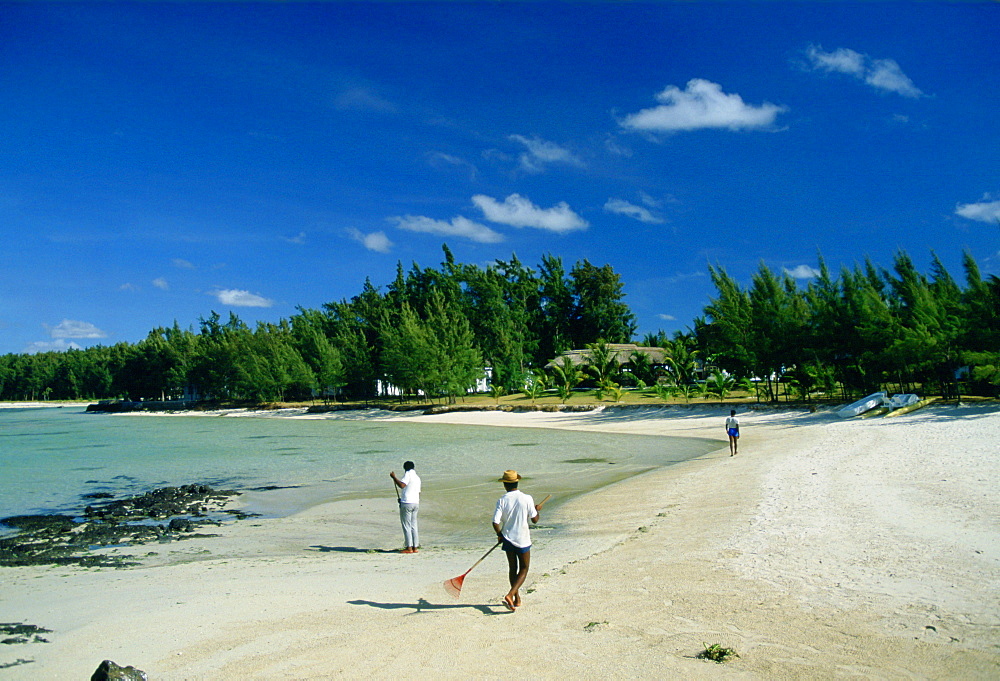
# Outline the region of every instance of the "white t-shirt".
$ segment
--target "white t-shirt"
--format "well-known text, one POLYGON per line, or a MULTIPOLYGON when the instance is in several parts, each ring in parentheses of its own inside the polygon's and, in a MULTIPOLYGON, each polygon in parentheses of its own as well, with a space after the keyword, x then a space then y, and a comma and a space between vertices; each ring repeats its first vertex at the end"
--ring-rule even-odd
POLYGON ((400 499, 401 503, 406 503, 419 504, 419 499, 421 488, 421 481, 414 469, 407 470, 400 481, 406 486, 402 488, 400 499))
POLYGON ((739 420, 735 417, 731 416, 726 419, 726 430, 733 429, 739 429, 739 420))
POLYGON ((501 525, 501 533, 508 542, 520 548, 525 548, 531 545, 530 531, 528 521, 538 515, 532 497, 518 490, 514 490, 507 493, 499 499, 493 518, 493 522, 501 525))

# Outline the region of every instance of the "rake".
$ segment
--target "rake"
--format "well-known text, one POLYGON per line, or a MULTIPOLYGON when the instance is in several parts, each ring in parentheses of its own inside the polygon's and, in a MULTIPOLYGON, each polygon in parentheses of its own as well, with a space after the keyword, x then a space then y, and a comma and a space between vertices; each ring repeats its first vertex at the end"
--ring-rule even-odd
MULTIPOLYGON (((459 598, 465 577, 503 542, 499 541, 494 545, 478 560, 466 572, 459 576, 445 581, 443 585, 446 591, 455 598, 459 598)), ((548 495, 540 503, 535 506, 536 510, 540 510, 543 505, 552 497, 548 495)))
POLYGON ((494 545, 478 560, 466 572, 459 576, 445 581, 443 585, 446 591, 455 598, 459 598, 465 577, 503 542, 499 542, 494 545))

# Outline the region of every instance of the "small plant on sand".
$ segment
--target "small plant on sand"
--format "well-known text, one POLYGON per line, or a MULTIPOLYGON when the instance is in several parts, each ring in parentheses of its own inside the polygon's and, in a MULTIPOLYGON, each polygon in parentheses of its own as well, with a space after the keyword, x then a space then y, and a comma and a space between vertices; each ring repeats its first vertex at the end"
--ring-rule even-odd
POLYGON ((621 401, 624 394, 624 390, 621 385, 616 383, 612 382, 608 388, 608 392, 611 397, 616 403, 621 401))
POLYGON ((676 392, 684 397, 686 402, 690 402, 691 397, 695 394, 696 388, 689 384, 680 385, 676 388, 676 392))
POLYGON ((664 383, 656 383, 653 388, 654 391, 657 397, 665 401, 669 400, 676 393, 676 386, 671 385, 664 383))
POLYGON ((490 394, 495 400, 497 404, 499 404, 500 398, 506 395, 507 391, 505 387, 499 384, 492 384, 490 387, 490 394))
POLYGON ((599 400, 603 400, 606 394, 611 396, 612 399, 616 402, 620 401, 624 393, 622 387, 617 383, 611 380, 605 380, 599 384, 595 392, 595 397, 599 400))
POLYGON ((738 653, 733 649, 724 647, 719 644, 708 645, 703 643, 704 650, 696 655, 700 659, 707 659, 715 661, 717 663, 722 663, 726 661, 731 657, 739 657, 738 653))
POLYGON ((543 395, 547 388, 547 376, 541 372, 536 372, 526 379, 525 385, 523 391, 525 395, 531 399, 531 404, 534 405, 536 400, 543 395))

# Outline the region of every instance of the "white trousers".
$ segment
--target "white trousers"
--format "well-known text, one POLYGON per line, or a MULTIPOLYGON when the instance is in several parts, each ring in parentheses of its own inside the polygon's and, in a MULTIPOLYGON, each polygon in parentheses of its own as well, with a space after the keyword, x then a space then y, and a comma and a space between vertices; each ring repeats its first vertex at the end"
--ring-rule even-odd
POLYGON ((404 538, 405 546, 415 548, 419 546, 418 524, 417 521, 419 505, 414 503, 400 503, 400 517, 404 538))

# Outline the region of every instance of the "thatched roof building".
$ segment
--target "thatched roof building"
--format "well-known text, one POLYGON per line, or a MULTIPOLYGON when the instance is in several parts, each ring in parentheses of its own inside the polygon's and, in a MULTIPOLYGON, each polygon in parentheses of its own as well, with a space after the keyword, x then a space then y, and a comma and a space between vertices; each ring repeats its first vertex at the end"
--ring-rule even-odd
MULTIPOLYGON (((613 354, 615 360, 619 366, 631 363, 633 354, 639 352, 647 355, 652 365, 666 364, 667 354, 663 349, 658 347, 644 347, 633 344, 614 344, 608 343, 607 347, 613 354)), ((562 364, 562 357, 569 357, 576 366, 590 364, 591 349, 578 349, 569 351, 552 360, 545 365, 545 369, 550 369, 557 364, 562 364)))

